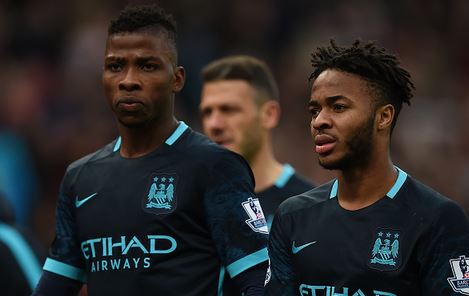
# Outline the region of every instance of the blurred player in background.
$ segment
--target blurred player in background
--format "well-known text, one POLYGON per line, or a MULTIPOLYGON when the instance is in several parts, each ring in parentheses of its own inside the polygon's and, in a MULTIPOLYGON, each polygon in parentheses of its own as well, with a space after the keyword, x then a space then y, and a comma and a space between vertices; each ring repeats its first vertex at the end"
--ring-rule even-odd
POLYGON ((202 69, 203 86, 201 98, 200 109, 204 133, 213 141, 243 156, 248 162, 254 174, 256 195, 260 200, 264 212, 270 222, 279 204, 288 197, 304 192, 314 187, 312 183, 297 173, 291 165, 279 163, 275 158, 272 143, 272 130, 277 126, 280 116, 279 94, 277 86, 272 74, 265 63, 256 58, 248 56, 231 56, 214 61, 202 69))
POLYGON ((469 285, 463 279, 460 262, 469 263, 469 224, 466 216, 459 206, 416 180, 393 164, 390 155, 391 135, 403 103, 410 103, 413 86, 408 72, 400 66, 397 58, 374 44, 357 41, 349 47, 339 47, 334 41, 327 47, 320 47, 312 55, 313 71, 311 75, 312 85, 309 107, 312 116, 311 129, 320 165, 329 170, 337 170, 337 179, 288 200, 281 205, 274 219, 269 242, 270 270, 267 277, 267 295, 374 295, 378 296, 413 295, 469 295, 469 285))
POLYGON ((76 295, 83 283, 87 283, 88 295, 215 295, 219 290, 219 282, 226 270, 235 279, 238 292, 247 295, 262 295, 267 263, 267 225, 258 201, 253 193, 254 180, 248 165, 240 156, 219 147, 205 137, 191 130, 184 122, 176 120, 173 113, 175 95, 184 87, 185 69, 177 65, 176 28, 173 19, 156 5, 127 7, 110 25, 105 52, 103 82, 107 100, 116 117, 120 137, 101 149, 71 164, 68 168, 62 182, 57 207, 56 235, 49 252, 41 279, 34 295, 76 295))
MULTIPOLYGON (((291 196, 302 193, 314 187, 312 183, 296 173, 292 166, 280 163, 275 159, 271 138, 272 129, 277 126, 280 115, 279 94, 277 86, 272 74, 265 63, 253 57, 247 56, 231 56, 214 61, 202 69, 203 86, 201 98, 200 109, 204 133, 213 141, 243 156, 248 162, 253 171, 256 183, 255 191, 264 212, 270 224, 276 210, 282 201, 291 196)), ((233 295, 232 283, 228 278, 224 285, 224 295, 233 295)))
POLYGON ((13 208, 9 203, 7 199, 0 194, 0 295, 5 296, 15 296, 30 295, 39 280, 41 272, 38 244, 31 238, 29 234, 23 231, 16 226, 13 208))

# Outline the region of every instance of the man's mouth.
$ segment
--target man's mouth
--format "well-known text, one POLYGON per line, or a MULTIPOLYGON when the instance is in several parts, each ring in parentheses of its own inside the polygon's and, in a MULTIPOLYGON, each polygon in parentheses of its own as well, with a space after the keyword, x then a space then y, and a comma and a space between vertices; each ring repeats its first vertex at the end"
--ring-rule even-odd
POLYGON ((315 137, 315 152, 321 155, 322 154, 327 154, 331 152, 334 148, 336 144, 336 140, 333 136, 325 134, 320 134, 315 137))
POLYGON ((123 99, 118 99, 118 100, 116 105, 118 110, 122 111, 131 112, 140 110, 143 106, 143 104, 140 100, 133 98, 121 98, 123 99))

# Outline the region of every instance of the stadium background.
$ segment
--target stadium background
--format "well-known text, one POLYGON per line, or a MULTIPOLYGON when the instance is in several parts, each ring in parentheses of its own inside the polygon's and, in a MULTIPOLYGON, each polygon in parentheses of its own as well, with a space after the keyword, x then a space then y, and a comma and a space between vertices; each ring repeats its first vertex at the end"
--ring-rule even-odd
MULTIPOLYGON (((463 205, 469 212, 469 34, 469 1, 461 0, 366 1, 246 0, 202 0, 182 1, 169 0, 158 2, 176 17, 179 30, 179 61, 187 70, 186 88, 177 99, 177 117, 200 131, 198 108, 200 85, 199 72, 202 66, 214 59, 229 54, 251 54, 265 60, 272 68, 280 88, 283 115, 280 126, 275 130, 275 150, 280 160, 291 164, 318 184, 329 180, 332 174, 319 167, 313 152, 313 142, 309 134, 309 116, 306 106, 309 95, 308 76, 310 72, 309 54, 313 49, 334 37, 341 43, 349 43, 358 37, 364 40, 374 40, 398 55, 412 74, 417 89, 410 108, 404 107, 394 134, 392 153, 395 163, 412 175, 463 205)), ((53 237, 55 205, 59 183, 66 167, 69 163, 99 148, 116 137, 115 123, 103 96, 100 77, 108 21, 129 1, 55 1, 51 0, 29 1, 2 0, 0 7, 0 192, 16 202, 18 223, 31 229, 46 247, 53 237)))

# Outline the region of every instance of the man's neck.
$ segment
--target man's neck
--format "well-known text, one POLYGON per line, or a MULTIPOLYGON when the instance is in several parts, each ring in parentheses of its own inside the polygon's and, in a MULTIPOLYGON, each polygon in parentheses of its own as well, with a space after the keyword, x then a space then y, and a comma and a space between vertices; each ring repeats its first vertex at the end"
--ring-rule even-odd
POLYGON ((253 172, 256 184, 255 188, 255 192, 260 192, 272 186, 278 178, 282 172, 283 167, 274 157, 272 147, 269 145, 263 145, 259 151, 253 159, 249 163, 253 172))
POLYGON ((397 179, 398 174, 390 159, 388 158, 383 161, 370 161, 366 167, 362 167, 339 171, 338 178, 339 185, 337 197, 340 205, 347 210, 357 210, 368 206, 383 198, 392 187, 397 179))
POLYGON ((143 127, 135 128, 129 128, 119 124, 119 130, 122 140, 120 151, 121 156, 128 158, 136 158, 148 154, 156 149, 167 139, 177 126, 177 120, 172 118, 163 122, 153 123, 143 127))

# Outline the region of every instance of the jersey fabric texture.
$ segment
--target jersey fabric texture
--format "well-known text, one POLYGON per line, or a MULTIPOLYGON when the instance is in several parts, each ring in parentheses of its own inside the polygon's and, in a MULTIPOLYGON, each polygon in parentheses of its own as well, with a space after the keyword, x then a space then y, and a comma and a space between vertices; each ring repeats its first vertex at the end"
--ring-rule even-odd
POLYGON ((216 295, 220 289, 220 281, 225 269, 233 277, 247 269, 267 260, 267 225, 253 192, 254 180, 248 165, 241 157, 216 145, 203 136, 193 131, 181 121, 177 128, 164 144, 151 153, 138 158, 128 159, 121 157, 119 152, 120 138, 102 149, 70 165, 62 182, 57 211, 56 235, 43 270, 88 283, 88 295, 216 295))
POLYGON ((466 216, 458 205, 417 181, 398 168, 398 177, 394 185, 384 198, 365 208, 355 211, 344 210, 339 204, 337 197, 338 182, 335 180, 302 194, 289 199, 281 205, 274 219, 269 241, 270 266, 266 281, 267 295, 302 295, 323 296, 342 295, 349 296, 436 295, 469 295, 467 263, 469 263, 469 224, 466 216))
POLYGON ((284 164, 282 172, 273 185, 260 192, 256 193, 268 222, 269 226, 271 225, 274 215, 280 204, 288 198, 305 192, 314 188, 314 185, 304 177, 296 173, 293 167, 288 164, 284 164))
POLYGON ((0 294, 3 296, 15 296, 30 295, 39 280, 41 273, 40 263, 38 254, 34 244, 27 234, 21 231, 16 227, 7 223, 3 223, 0 218, 0 294))
MULTIPOLYGON (((270 228, 275 212, 281 203, 288 198, 312 189, 314 185, 304 177, 296 173, 294 168, 288 164, 284 164, 280 175, 272 186, 269 187, 262 191, 256 193, 270 228)), ((223 288, 223 296, 240 296, 241 294, 237 290, 233 282, 229 277, 225 277, 223 288)))

